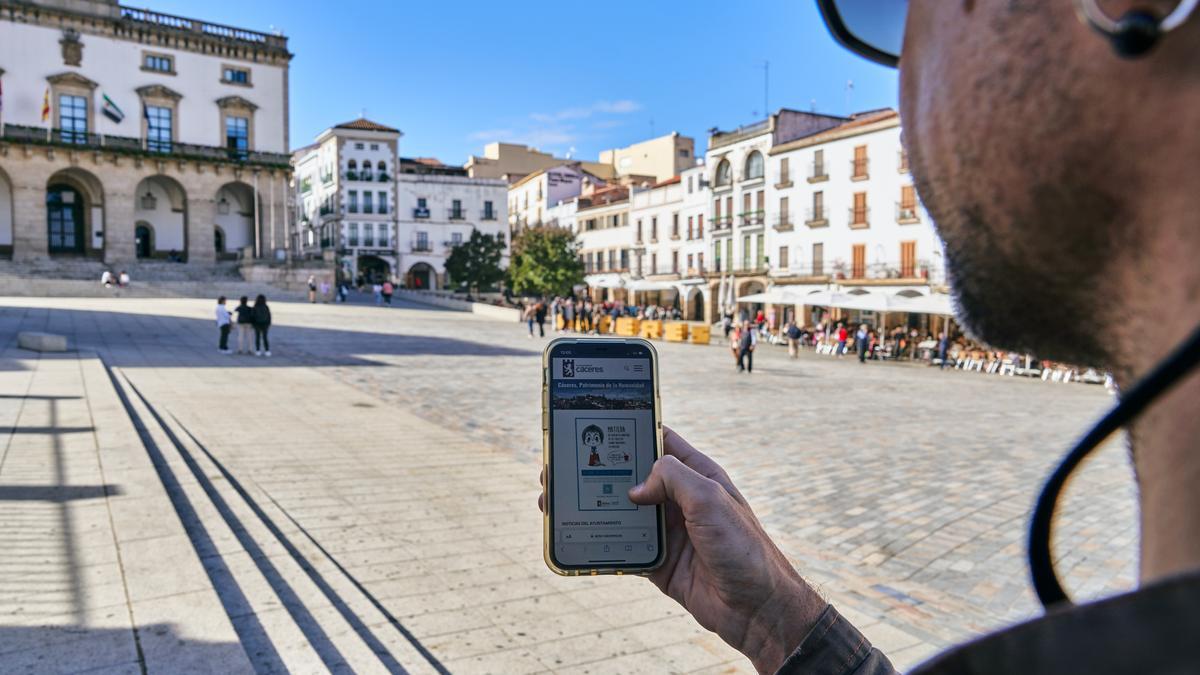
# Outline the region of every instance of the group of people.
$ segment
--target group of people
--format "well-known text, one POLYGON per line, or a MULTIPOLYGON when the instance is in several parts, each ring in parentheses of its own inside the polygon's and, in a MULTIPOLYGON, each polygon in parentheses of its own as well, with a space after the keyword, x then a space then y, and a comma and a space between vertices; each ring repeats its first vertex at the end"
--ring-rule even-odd
POLYGON ((616 301, 593 302, 589 297, 556 296, 548 301, 543 298, 530 299, 522 304, 522 321, 527 324, 530 338, 534 337, 536 324, 539 336, 545 336, 545 322, 550 319, 554 332, 573 332, 599 334, 603 316, 611 319, 607 332, 615 333, 615 320, 622 317, 629 317, 644 320, 679 320, 684 317, 678 307, 665 307, 651 304, 639 305, 616 301))
POLYGON ((111 271, 106 269, 102 273, 100 281, 105 288, 111 288, 115 285, 121 288, 125 288, 129 286, 130 282, 130 277, 127 271, 123 270, 118 275, 114 275, 111 271))
POLYGON ((226 307, 227 298, 223 295, 218 298, 215 313, 219 336, 218 352, 226 355, 235 353, 229 349, 229 336, 235 324, 237 328, 237 354, 251 354, 251 335, 253 335, 254 355, 262 357, 270 357, 269 332, 272 321, 270 308, 264 295, 259 294, 251 306, 247 296, 242 296, 238 305, 232 313, 226 307))

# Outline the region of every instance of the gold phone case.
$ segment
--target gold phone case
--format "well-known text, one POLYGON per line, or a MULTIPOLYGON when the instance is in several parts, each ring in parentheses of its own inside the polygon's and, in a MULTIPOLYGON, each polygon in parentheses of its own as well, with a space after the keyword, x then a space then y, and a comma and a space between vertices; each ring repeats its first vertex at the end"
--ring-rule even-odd
POLYGON ((552 480, 550 461, 551 454, 549 393, 549 380, 550 354, 553 348, 561 344, 612 343, 636 344, 648 348, 651 362, 654 400, 655 432, 655 461, 662 457, 664 448, 659 379, 659 367, 657 351, 651 343, 641 338, 559 338, 551 341, 543 351, 542 368, 543 384, 542 401, 543 469, 545 477, 545 510, 543 514, 543 556, 548 569, 561 576, 630 575, 647 575, 659 568, 666 558, 666 546, 665 509, 660 505, 656 510, 658 548, 659 554, 655 563, 642 567, 567 569, 561 568, 555 562, 552 555, 553 538, 551 516, 550 484, 552 480))

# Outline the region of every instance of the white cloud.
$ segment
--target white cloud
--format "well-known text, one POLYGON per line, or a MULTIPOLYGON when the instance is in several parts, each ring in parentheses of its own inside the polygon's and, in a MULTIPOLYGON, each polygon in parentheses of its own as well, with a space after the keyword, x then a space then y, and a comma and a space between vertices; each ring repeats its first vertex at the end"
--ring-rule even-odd
POLYGON ((563 109, 553 113, 535 113, 530 116, 534 121, 545 123, 570 120, 585 119, 597 114, 619 115, 632 113, 641 110, 642 106, 635 101, 626 99, 611 101, 598 101, 589 106, 583 107, 574 107, 563 109))

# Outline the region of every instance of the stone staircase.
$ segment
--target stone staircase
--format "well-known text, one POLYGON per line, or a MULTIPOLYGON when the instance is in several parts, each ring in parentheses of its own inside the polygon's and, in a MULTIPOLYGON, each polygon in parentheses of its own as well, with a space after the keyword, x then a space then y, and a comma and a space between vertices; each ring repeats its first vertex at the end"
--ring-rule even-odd
POLYGON ((79 297, 206 298, 224 295, 231 297, 265 295, 271 299, 290 300, 300 299, 303 294, 264 283, 250 282, 243 279, 237 262, 209 264, 185 264, 157 261, 141 261, 120 266, 110 266, 100 261, 77 259, 45 259, 19 262, 0 260, 0 296, 35 297, 79 297), (131 283, 127 288, 105 288, 99 280, 106 269, 116 275, 125 270, 130 275, 131 283))

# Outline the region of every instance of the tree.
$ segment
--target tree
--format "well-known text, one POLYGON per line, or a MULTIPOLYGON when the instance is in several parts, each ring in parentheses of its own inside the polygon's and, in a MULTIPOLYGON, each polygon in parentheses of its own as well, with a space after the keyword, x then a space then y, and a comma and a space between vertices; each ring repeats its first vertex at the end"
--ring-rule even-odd
POLYGON ((513 255, 509 270, 510 283, 514 292, 519 295, 569 295, 575 285, 582 283, 584 268, 578 257, 574 233, 562 228, 543 226, 524 230, 513 240, 513 255))
POLYGON ((471 234, 468 240, 453 247, 445 262, 445 269, 453 283, 466 285, 469 293, 493 286, 504 278, 504 271, 500 265, 505 247, 503 241, 490 234, 484 234, 475 229, 471 234))

